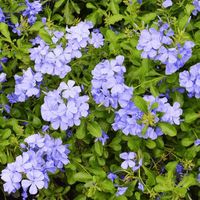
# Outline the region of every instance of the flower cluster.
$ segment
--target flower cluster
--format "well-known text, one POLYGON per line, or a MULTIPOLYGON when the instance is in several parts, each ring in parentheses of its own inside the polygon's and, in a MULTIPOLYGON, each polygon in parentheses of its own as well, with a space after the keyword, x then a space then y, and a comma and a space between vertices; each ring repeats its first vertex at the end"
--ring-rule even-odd
POLYGON ((133 88, 129 87, 128 86, 124 84, 124 79, 123 75, 126 70, 126 69, 123 65, 124 57, 122 56, 117 56, 116 59, 110 60, 112 61, 106 60, 101 62, 95 66, 94 70, 92 70, 93 79, 92 80, 92 88, 91 92, 96 103, 98 104, 102 104, 107 107, 111 106, 112 107, 116 109, 120 105, 121 107, 125 107, 131 99, 133 91, 133 88))
POLYGON ((192 47, 194 47, 194 43, 190 41, 186 41, 183 46, 179 44, 178 43, 176 47, 169 47, 172 43, 172 38, 170 37, 174 35, 174 34, 173 30, 169 28, 169 24, 162 24, 159 30, 157 30, 153 28, 143 30, 141 33, 137 47, 138 50, 143 50, 142 55, 141 53, 142 58, 148 58, 156 61, 160 61, 161 63, 166 65, 166 68, 165 73, 168 75, 173 73, 180 69, 189 60, 192 55, 192 47))
POLYGON ((23 196, 27 197, 27 192, 34 195, 38 192, 38 190, 43 188, 47 188, 49 181, 48 172, 55 173, 57 169, 62 169, 64 165, 68 164, 69 162, 68 156, 69 152, 67 145, 63 145, 61 139, 56 139, 52 138, 48 135, 42 136, 39 134, 34 134, 25 139, 26 144, 21 144, 23 151, 22 155, 18 156, 14 162, 8 164, 6 168, 2 171, 1 175, 1 179, 5 181, 4 185, 4 191, 9 193, 13 193, 22 187, 23 191, 23 196))
POLYGON ((27 0, 26 0, 26 4, 27 8, 24 10, 22 14, 24 14, 22 15, 28 18, 28 23, 31 25, 33 25, 35 22, 37 18, 36 16, 41 10, 42 12, 42 6, 40 2, 41 1, 35 1, 31 3, 27 0))
POLYGON ((192 14, 196 16, 198 13, 199 11, 200 13, 200 1, 198 0, 194 0, 193 3, 193 4, 195 7, 195 8, 192 13, 192 14))
POLYGON ((8 95, 8 100, 9 98, 10 103, 23 102, 29 97, 33 96, 39 97, 40 93, 40 87, 39 87, 43 78, 41 73, 37 72, 38 73, 34 73, 31 68, 29 68, 25 71, 26 70, 23 70, 23 74, 22 76, 16 75, 14 76, 16 85, 15 86, 15 90, 13 94, 8 95))
POLYGON ((65 77, 67 73, 71 71, 71 67, 67 64, 71 61, 71 55, 67 54, 63 48, 62 46, 58 45, 54 49, 50 49, 50 47, 43 41, 41 41, 39 46, 34 48, 30 49, 31 54, 30 55, 31 60, 33 60, 35 61, 35 65, 34 67, 37 72, 41 72, 42 74, 57 75, 61 78, 63 78, 65 77))
POLYGON ((35 63, 35 70, 44 74, 57 75, 61 78, 64 78, 67 74, 67 73, 71 71, 71 67, 68 64, 75 58, 79 58, 82 56, 81 49, 86 47, 88 44, 92 44, 96 49, 103 45, 103 40, 104 40, 102 35, 99 31, 95 30, 92 32, 89 30, 94 27, 91 22, 81 22, 78 24, 70 28, 66 27, 66 33, 67 45, 65 48, 60 42, 59 44, 60 39, 64 37, 64 33, 60 31, 55 31, 47 30, 52 37, 52 42, 57 46, 54 48, 50 48, 48 44, 47 44, 42 40, 38 37, 34 40, 32 40, 33 45, 38 45, 38 46, 30 49, 30 57, 35 63), (93 35, 90 37, 91 33, 93 35))
POLYGON ((155 125, 160 121, 165 122, 172 124, 176 124, 179 125, 180 123, 180 116, 182 113, 182 109, 180 109, 180 104, 176 101, 172 107, 167 101, 167 98, 160 98, 158 97, 156 98, 150 95, 150 96, 146 95, 148 96, 144 96, 144 98, 148 103, 149 105, 148 112, 145 113, 140 110, 135 106, 133 102, 129 102, 129 104, 125 107, 116 112, 114 124, 113 122, 112 126, 115 131, 120 130, 126 135, 130 134, 132 135, 136 135, 142 138, 150 138, 153 140, 157 138, 159 136, 163 134, 160 128, 155 125), (157 108, 152 108, 152 106, 157 104, 157 108), (159 113, 163 113, 163 115, 159 117, 159 113))
POLYGON ((44 103, 41 107, 41 113, 42 117, 45 121, 49 121, 54 129, 58 129, 60 127, 61 130, 66 130, 70 127, 76 125, 76 126, 80 125, 80 118, 82 117, 86 117, 88 114, 89 106, 87 102, 89 99, 89 97, 85 95, 84 96, 80 96, 81 88, 78 86, 74 86, 75 82, 71 80, 69 80, 67 84, 63 82, 61 82, 59 88, 56 90, 48 92, 44 99, 44 103))
POLYGON ((196 98, 200 98, 200 63, 197 63, 191 67, 189 71, 184 71, 179 74, 179 80, 180 86, 184 87, 187 91, 188 92, 188 96, 191 97, 195 96, 196 98))

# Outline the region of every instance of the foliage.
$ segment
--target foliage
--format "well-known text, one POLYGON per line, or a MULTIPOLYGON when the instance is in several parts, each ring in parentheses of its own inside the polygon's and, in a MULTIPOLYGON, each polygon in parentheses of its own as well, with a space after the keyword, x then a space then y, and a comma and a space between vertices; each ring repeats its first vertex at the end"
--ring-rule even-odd
MULTIPOLYGON (((27 17, 21 14, 26 8, 25 0, 0 0, 1 8, 7 19, 0 23, 0 56, 2 69, 6 76, 7 81, 0 83, 0 171, 6 168, 7 163, 14 162, 16 157, 21 154, 20 145, 28 136, 37 133, 47 133, 55 138, 61 138, 64 144, 69 144, 69 159, 70 163, 64 166, 63 170, 49 174, 50 180, 48 188, 40 190, 35 197, 39 200, 79 200, 94 199, 99 200, 103 199, 118 200, 135 199, 139 200, 152 199, 200 199, 198 175, 200 164, 200 145, 193 144, 200 136, 199 126, 200 122, 200 99, 193 97, 189 98, 186 91, 180 93, 179 73, 185 70, 189 70, 192 65, 200 62, 200 14, 195 15, 191 14, 195 7, 192 0, 174 0, 171 7, 166 8, 162 7, 163 0, 143 0, 141 4, 136 0, 42 0, 42 11, 38 12, 36 22, 32 25, 28 24, 27 17), (183 111, 179 124, 172 124, 161 121, 158 125, 164 134, 153 140, 151 138, 145 139, 136 135, 125 135, 122 130, 114 131, 113 126, 116 109, 95 103, 91 91, 92 72, 97 64, 105 60, 115 59, 119 55, 123 55, 125 59, 123 64, 126 68, 124 75, 124 81, 127 86, 134 88, 132 101, 136 107, 145 113, 149 113, 149 103, 143 99, 143 95, 152 95, 156 97, 166 97, 171 105, 177 101, 183 111), (52 36, 47 30, 66 32, 66 26, 69 28, 84 20, 92 22, 95 28, 99 28, 104 38, 104 45, 99 48, 89 45, 81 50, 82 57, 74 59, 70 62, 71 71, 63 78, 45 73, 40 88, 41 93, 38 99, 34 96, 30 97, 24 102, 10 103, 7 96, 15 91, 15 74, 20 75, 31 66, 33 70, 35 64, 30 57, 30 50, 33 46, 30 40, 39 35, 52 49, 57 46, 52 41, 52 36), (42 125, 51 125, 41 117, 41 107, 44 103, 44 99, 49 91, 57 90, 61 82, 67 82, 72 79, 81 89, 81 94, 89 96, 89 114, 81 119, 81 123, 64 130, 54 130, 52 126, 45 132, 42 125), (165 75, 165 64, 149 59, 143 59, 137 47, 141 31, 147 28, 154 28, 158 30, 158 20, 168 24, 174 30, 173 45, 179 44, 183 45, 187 41, 193 41, 195 45, 192 50, 192 56, 181 69, 170 75, 165 75), (119 155, 123 152, 136 152, 138 160, 142 159, 142 165, 136 172, 130 168, 124 170, 121 166, 122 160, 119 155), (13 27, 8 24, 19 24, 20 35, 13 32, 13 27), (128 187, 123 195, 116 195, 118 187, 128 187), (107 176, 110 172, 115 173, 118 177, 111 181, 107 176), (99 138, 103 136, 103 131, 110 137, 103 143, 99 138), (179 163, 183 166, 182 172, 178 173, 176 168, 179 163), (144 192, 137 187, 140 182, 144 187, 144 192), (7 62, 1 61, 4 57, 8 58, 7 62), (45 16, 46 22, 41 21, 45 16)), ((11 195, 3 192, 4 181, 1 179, 1 196, 5 198, 22 199, 20 190, 11 195)), ((65 36, 61 40, 62 44, 67 44, 67 40, 65 36)), ((158 104, 151 105, 151 110, 157 109, 158 104)), ((157 113, 158 117, 162 117, 163 113, 157 113)), ((142 134, 146 133, 145 126, 142 134)), ((31 194, 29 198, 35 198, 31 194)))

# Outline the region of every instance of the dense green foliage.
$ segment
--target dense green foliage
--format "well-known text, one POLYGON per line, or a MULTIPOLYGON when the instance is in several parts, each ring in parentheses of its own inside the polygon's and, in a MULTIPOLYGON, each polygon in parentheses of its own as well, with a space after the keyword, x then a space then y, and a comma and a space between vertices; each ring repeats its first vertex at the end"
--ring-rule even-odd
MULTIPOLYGON (((66 131, 49 129, 47 133, 56 138, 61 138, 64 143, 69 144, 70 153, 69 157, 70 163, 62 170, 50 175, 50 181, 48 189, 42 189, 35 198, 39 200, 81 200, 92 199, 101 200, 114 199, 118 200, 135 199, 139 200, 152 199, 168 199, 177 200, 181 199, 194 200, 200 198, 198 178, 200 162, 200 146, 194 146, 194 141, 200 137, 200 100, 196 98, 189 98, 186 93, 181 93, 175 89, 179 87, 179 72, 189 68, 200 61, 200 14, 189 19, 194 8, 191 0, 174 0, 173 6, 169 8, 162 8, 162 0, 144 0, 141 5, 135 0, 56 0, 42 0, 43 9, 37 16, 37 20, 34 25, 30 26, 20 12, 24 10, 25 5, 23 0, 0 0, 0 6, 13 24, 21 23, 21 37, 14 33, 6 23, 0 23, 0 58, 7 57, 8 63, 1 63, 3 70, 7 75, 7 82, 0 84, 1 91, 0 96, 1 111, 0 116, 0 170, 4 169, 7 163, 13 162, 20 153, 20 144, 27 137, 38 132, 42 133, 42 126, 48 123, 42 120, 40 108, 44 101, 45 92, 58 88, 61 79, 55 76, 45 75, 41 87, 41 94, 39 98, 32 97, 24 102, 10 105, 6 96, 14 91, 15 83, 14 74, 22 74, 22 69, 34 68, 34 63, 30 59, 29 50, 32 46, 30 39, 34 39, 38 35, 52 47, 51 38, 45 29, 45 25, 51 30, 65 31, 66 25, 70 27, 81 21, 87 20, 93 22, 95 27, 99 28, 105 39, 103 47, 96 49, 89 45, 87 52, 81 58, 73 60, 70 64, 72 70, 61 80, 65 82, 72 78, 78 86, 84 85, 84 93, 89 96, 90 113, 87 118, 82 118, 80 126, 74 126, 70 130, 73 134, 69 137, 66 131), (110 107, 107 108, 94 102, 91 92, 91 70, 104 59, 112 59, 121 54, 125 57, 124 65, 126 67, 125 80, 126 84, 134 88, 133 102, 142 110, 147 104, 140 99, 145 94, 151 94, 156 97, 167 92, 171 103, 179 102, 183 111, 180 126, 163 123, 159 124, 164 134, 155 140, 145 139, 130 135, 126 136, 120 131, 113 131, 112 126, 114 119, 114 109, 110 107), (177 72, 170 75, 165 74, 165 65, 148 59, 141 58, 141 52, 136 49, 141 31, 147 27, 156 27, 159 19, 168 23, 175 32, 173 40, 177 43, 183 44, 187 39, 195 43, 190 60, 177 72), (139 157, 143 159, 143 166, 135 173, 130 169, 125 170, 120 167, 122 161, 119 156, 121 152, 136 152, 139 157), (124 195, 116 197, 116 189, 115 184, 128 187, 124 195), (109 137, 105 145, 95 139, 101 136, 101 130, 105 131, 109 137), (109 172, 116 173, 119 177, 113 182, 106 177, 109 172), (181 164, 184 169, 181 174, 177 174, 176 169, 177 164, 181 164), (144 191, 138 190, 138 181, 144 185, 144 191), (11 112, 7 113, 4 108, 8 103, 11 107, 11 112), (43 16, 47 18, 46 25, 41 22, 43 16)), ((9 196, 3 192, 3 181, 1 181, 1 190, 0 199, 21 199, 19 191, 9 196)))

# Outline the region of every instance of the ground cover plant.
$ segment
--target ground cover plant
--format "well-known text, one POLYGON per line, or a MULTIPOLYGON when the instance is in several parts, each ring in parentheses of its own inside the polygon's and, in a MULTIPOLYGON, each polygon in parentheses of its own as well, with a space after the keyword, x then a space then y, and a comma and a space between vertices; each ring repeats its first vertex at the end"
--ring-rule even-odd
POLYGON ((89 199, 104 200, 155 200, 198 200, 200 196, 200 45, 200 0, 43 0, 38 1, 18 0, 0 0, 0 170, 1 182, 0 199, 76 200, 84 200, 89 199))

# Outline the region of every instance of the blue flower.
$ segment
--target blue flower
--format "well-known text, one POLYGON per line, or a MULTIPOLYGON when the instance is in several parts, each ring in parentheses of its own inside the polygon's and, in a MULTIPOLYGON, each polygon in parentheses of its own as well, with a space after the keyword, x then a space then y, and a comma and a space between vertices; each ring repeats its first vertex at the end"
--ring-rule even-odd
POLYGON ((49 126, 47 125, 43 125, 42 127, 42 131, 45 132, 49 129, 49 126))
POLYGON ((199 146, 200 144, 200 139, 196 139, 194 143, 195 146, 199 146))
POLYGON ((200 75, 199 71, 200 67, 200 63, 197 63, 191 67, 189 71, 184 71, 179 74, 179 80, 180 86, 184 87, 188 93, 188 96, 191 97, 195 96, 196 98, 200 98, 200 75))
POLYGON ((30 194, 31 194, 35 195, 38 191, 38 189, 42 189, 44 186, 44 177, 43 173, 38 170, 33 170, 29 172, 26 175, 28 179, 22 180, 22 187, 25 191, 28 187, 29 189, 30 194))
POLYGON ((128 152, 130 153, 125 152, 120 154, 120 158, 121 158, 126 161, 122 162, 121 167, 124 169, 128 169, 126 168, 130 167, 132 168, 136 166, 136 160, 135 162, 136 157, 136 153, 134 152, 128 152))
POLYGON ((15 163, 11 163, 9 164, 8 164, 6 169, 2 170, 1 177, 2 180, 6 182, 3 186, 4 187, 4 191, 5 191, 9 193, 13 193, 20 188, 20 183, 22 179, 22 175, 17 171, 16 170, 16 165, 15 163))
POLYGON ((183 173, 184 169, 185 168, 181 165, 183 164, 177 164, 176 169, 176 173, 179 174, 179 175, 183 173))
POLYGON ((53 35, 52 39, 53 43, 57 44, 56 43, 64 36, 64 33, 60 31, 57 31, 53 32, 54 37, 53 35))
POLYGON ((144 191, 144 186, 140 181, 138 184, 138 189, 142 191, 144 191))
POLYGON ((16 35, 21 36, 21 27, 22 29, 21 24, 17 23, 15 24, 11 24, 10 27, 12 28, 12 32, 18 34, 16 35))
POLYGON ((29 68, 25 71, 26 70, 23 70, 23 74, 22 76, 16 75, 15 76, 14 75, 16 84, 15 85, 15 89, 14 94, 9 95, 8 97, 11 102, 12 103, 19 102, 23 102, 29 97, 34 96, 39 97, 40 93, 40 89, 39 87, 43 77, 42 78, 42 74, 38 72, 39 73, 34 73, 31 68, 29 68))
MULTIPOLYGON (((146 29, 142 31, 138 42, 137 49, 142 51, 141 57, 144 58, 148 58, 155 61, 159 60, 161 63, 166 65, 166 67, 165 74, 169 75, 175 72, 185 65, 185 63, 189 60, 192 55, 192 48, 194 47, 194 43, 190 41, 186 41, 183 46, 179 44, 178 44, 174 47, 170 47, 168 46, 172 44, 172 37, 174 34, 173 30, 172 30, 167 23, 163 24, 162 21, 158 22, 159 28, 159 30, 153 29, 155 28, 146 29)), ((165 2, 169 3, 169 0, 165 2)))
POLYGON ((180 104, 177 102, 175 102, 172 107, 169 103, 165 104, 165 109, 164 107, 163 111, 165 114, 161 117, 161 121, 167 122, 171 124, 174 124, 179 125, 180 123, 180 116, 181 116, 183 112, 181 108, 180 109, 180 104))
POLYGON ((0 83, 2 83, 6 81, 6 74, 4 73, 0 73, 0 83))
POLYGON ((107 178, 111 180, 113 182, 117 177, 117 175, 111 172, 107 175, 107 178))
POLYGON ((81 22, 75 26, 69 27, 71 28, 66 27, 66 31, 67 31, 66 37, 68 41, 69 45, 71 45, 75 47, 75 49, 85 48, 87 45, 90 39, 90 29, 94 28, 93 27, 93 24, 90 22, 81 22))
POLYGON ((132 96, 133 90, 133 88, 129 87, 124 84, 124 79, 123 75, 126 70, 124 66, 122 65, 124 60, 124 56, 117 56, 116 59, 110 60, 112 61, 106 60, 101 62, 95 66, 94 70, 92 70, 93 79, 92 80, 92 88, 91 92, 96 103, 98 104, 102 104, 107 107, 112 106, 113 108, 117 108, 120 104, 121 107, 125 107, 128 103, 132 96))
POLYGON ((0 22, 5 22, 5 16, 1 8, 0 9, 0 22))
POLYGON ((137 49, 139 50, 143 50, 142 55, 141 53, 142 58, 148 58, 153 59, 157 56, 157 52, 158 50, 162 45, 162 34, 158 31, 153 28, 148 29, 150 30, 146 30, 146 29, 142 31, 138 42, 137 49))
POLYGON ((172 4, 173 4, 171 0, 164 0, 162 4, 163 7, 166 8, 172 6, 172 4))
POLYGON ((93 45, 95 48, 99 48, 99 47, 103 46, 104 42, 104 40, 103 36, 98 29, 94 29, 96 30, 93 30, 91 40, 90 38, 89 43, 93 45))
POLYGON ((41 5, 40 1, 35 1, 31 3, 27 0, 26 0, 26 4, 27 8, 24 10, 22 14, 24 14, 22 15, 28 18, 28 23, 31 25, 33 25, 35 22, 37 18, 36 16, 42 9, 42 3, 41 5))
POLYGON ((193 4, 195 7, 195 8, 192 13, 192 14, 196 16, 198 13, 199 11, 200 13, 200 1, 198 0, 194 0, 193 3, 193 4))
POLYGON ((116 196, 120 196, 124 194, 128 188, 129 187, 118 187, 117 190, 116 196))
POLYGON ((53 128, 56 129, 61 128, 61 130, 66 130, 74 125, 80 125, 80 118, 82 117, 86 117, 88 114, 89 106, 87 102, 89 99, 89 97, 85 95, 84 96, 80 96, 81 88, 78 86, 74 86, 75 82, 71 80, 69 80, 67 84, 63 82, 61 82, 59 88, 56 90, 47 93, 47 94, 44 99, 44 103, 41 107, 41 112, 42 118, 46 121, 50 121, 53 128))
POLYGON ((16 158, 15 162, 11 163, 7 165, 6 169, 2 170, 1 179, 5 181, 4 186, 4 191, 11 193, 15 192, 22 187, 23 191, 24 200, 27 195, 27 191, 28 189, 30 194, 37 194, 38 190, 43 188, 47 188, 49 181, 48 172, 55 173, 57 169, 62 169, 64 165, 69 163, 68 155, 70 151, 68 149, 68 145, 63 145, 61 140, 52 138, 48 135, 42 136, 38 134, 34 134, 25 139, 26 144, 21 144, 22 149, 24 152, 16 158))
POLYGON ((105 144, 107 140, 108 138, 109 140, 109 136, 103 131, 102 132, 102 136, 98 138, 95 139, 95 143, 97 141, 99 141, 103 144, 101 145, 105 145, 105 144))
POLYGON ((179 125, 180 123, 180 117, 182 113, 182 109, 180 108, 180 104, 176 101, 172 107, 168 102, 167 98, 160 98, 158 97, 156 98, 151 95, 147 95, 143 97, 145 101, 147 101, 149 105, 149 111, 146 113, 144 113, 137 108, 134 104, 133 102, 129 102, 126 107, 120 109, 115 113, 115 117, 114 122, 112 126, 115 131, 120 130, 126 135, 137 135, 138 137, 145 138, 150 138, 154 140, 159 136, 163 134, 160 128, 155 125, 160 121, 167 122, 171 124, 175 124, 179 125), (152 110, 151 107, 154 103, 158 103, 158 107, 152 110), (157 116, 159 112, 163 113, 163 116, 159 118, 158 116, 157 116))

